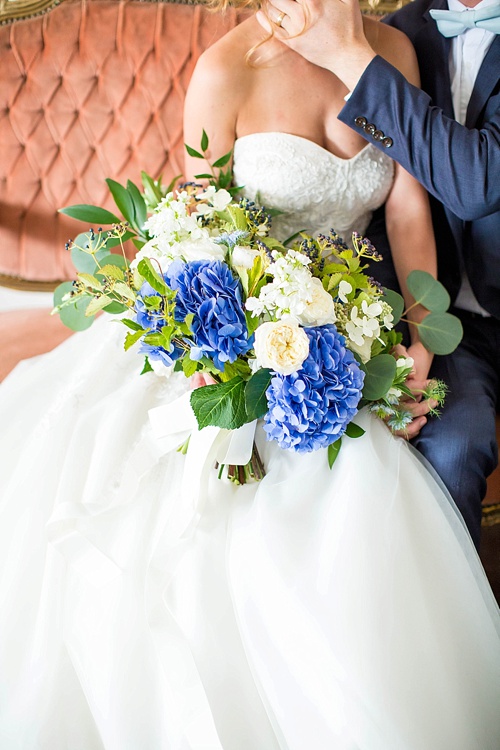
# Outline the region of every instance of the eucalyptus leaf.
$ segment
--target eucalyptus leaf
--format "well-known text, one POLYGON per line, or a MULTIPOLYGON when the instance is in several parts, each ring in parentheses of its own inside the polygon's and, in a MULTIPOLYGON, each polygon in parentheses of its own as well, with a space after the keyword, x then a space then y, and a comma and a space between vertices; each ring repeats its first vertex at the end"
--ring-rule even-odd
POLYGON ((200 429, 210 425, 230 430, 237 429, 247 422, 248 418, 245 407, 245 381, 238 376, 226 383, 207 386, 193 390, 191 397, 191 404, 200 429))
POLYGON ((329 468, 332 468, 337 458, 341 448, 342 442, 342 438, 338 438, 337 440, 329 445, 327 450, 328 452, 328 458, 329 468))
POLYGON ((72 218, 92 224, 93 223, 99 226, 117 223, 121 221, 116 215, 105 209, 96 206, 85 204, 79 204, 59 209, 59 212, 72 218))
POLYGON ((391 289, 384 289, 384 299, 391 307, 394 320, 393 321, 393 325, 397 325, 400 320, 403 313, 405 304, 402 295, 398 293, 391 289))
POLYGON ((407 285, 410 292, 416 301, 432 312, 444 312, 449 308, 450 302, 450 297, 445 287, 430 274, 420 270, 414 270, 407 276, 407 285))
POLYGON ((97 266, 95 258, 99 261, 107 254, 107 251, 102 238, 99 242, 98 234, 93 241, 88 233, 80 233, 74 240, 70 251, 72 261, 77 271, 87 273, 95 273, 97 266), (104 247, 93 254, 89 251, 98 247, 100 243, 104 247), (87 250, 87 244, 89 247, 87 250))
MULTIPOLYGON (((96 269, 94 273, 97 276, 101 275, 101 270, 109 266, 116 266, 120 269, 125 269, 128 267, 128 263, 126 261, 123 256, 116 253, 109 253, 99 260, 101 269, 96 269)), ((102 275, 109 275, 109 269, 107 272, 102 275)))
POLYGON ((455 316, 446 312, 432 312, 427 315, 418 327, 420 339, 425 347, 430 351, 439 355, 447 355, 454 351, 460 342, 463 336, 463 328, 460 320, 455 316))
POLYGON ((375 401, 384 397, 392 385, 396 372, 396 361, 394 357, 388 354, 381 354, 371 359, 364 364, 363 368, 365 372, 365 376, 363 390, 363 399, 370 401, 375 401))
POLYGON ((108 251, 112 248, 123 245, 129 240, 135 237, 135 233, 127 230, 124 234, 119 237, 108 237, 106 240, 106 247, 108 251))
MULTIPOLYGON (((60 318, 64 325, 74 331, 81 331, 89 328, 93 321, 92 317, 86 317, 85 313, 88 305, 92 298, 86 295, 84 296, 75 297, 75 301, 63 307, 59 312, 60 318)), ((61 283, 54 292, 54 306, 57 307, 62 303, 62 298, 73 289, 73 285, 71 281, 61 283)))
POLYGON ((245 398, 246 410, 250 421, 264 416, 268 409, 268 405, 266 396, 266 392, 272 378, 271 370, 264 368, 257 371, 248 381, 245 388, 245 398))

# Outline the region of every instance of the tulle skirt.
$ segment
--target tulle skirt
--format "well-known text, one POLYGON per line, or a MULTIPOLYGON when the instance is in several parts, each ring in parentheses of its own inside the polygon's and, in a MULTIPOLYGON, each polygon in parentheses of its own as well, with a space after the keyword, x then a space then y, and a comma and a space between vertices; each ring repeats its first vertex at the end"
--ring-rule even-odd
POLYGON ((140 374, 142 358, 123 352, 121 326, 100 319, 89 331, 75 335, 52 353, 20 365, 0 387, 0 500, 0 748, 7 750, 452 750, 498 750, 500 743, 500 615, 472 542, 451 500, 412 449, 365 412, 355 419, 367 432, 362 438, 345 440, 332 471, 323 450, 303 456, 281 450, 257 428, 256 439, 268 473, 261 483, 236 487, 209 471, 200 497, 186 492, 186 457, 163 446, 152 434, 147 412, 182 395, 187 383, 181 375, 140 374))

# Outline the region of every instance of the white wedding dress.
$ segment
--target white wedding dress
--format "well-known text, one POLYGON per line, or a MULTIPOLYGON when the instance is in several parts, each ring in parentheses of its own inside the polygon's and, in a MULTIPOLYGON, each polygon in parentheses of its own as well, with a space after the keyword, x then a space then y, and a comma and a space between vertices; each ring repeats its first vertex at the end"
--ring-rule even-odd
MULTIPOLYGON (((41 358, 22 363, 0 387, 0 508, 0 749, 5 750, 497 750, 500 746, 500 614, 469 536, 450 500, 405 441, 394 438, 382 423, 362 412, 355 420, 367 430, 362 439, 347 439, 331 472, 324 451, 303 455, 282 451, 258 430, 257 439, 268 473, 262 482, 238 488, 199 467, 152 435, 148 412, 182 395, 187 385, 182 376, 140 375, 141 357, 123 350, 124 327, 103 319, 41 358)), ((299 137, 270 133, 240 137, 235 146, 235 175, 250 195, 287 212, 277 222, 283 235, 302 229, 365 231, 371 209, 383 202, 392 182, 392 162, 370 145, 346 161, 299 137)))

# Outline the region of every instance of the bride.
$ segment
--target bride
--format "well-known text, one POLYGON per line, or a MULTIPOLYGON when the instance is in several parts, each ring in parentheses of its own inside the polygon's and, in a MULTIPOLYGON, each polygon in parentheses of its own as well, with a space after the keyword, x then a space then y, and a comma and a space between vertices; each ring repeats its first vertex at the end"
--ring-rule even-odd
MULTIPOLYGON (((167 448, 152 435, 147 412, 180 396, 187 387, 183 375, 140 374, 141 359, 123 351, 122 328, 103 319, 43 357, 22 363, 1 386, 0 487, 0 746, 6 750, 430 750, 496 750, 500 745, 500 616, 468 533, 450 498, 405 441, 392 435, 384 424, 362 412, 357 419, 367 432, 360 440, 347 440, 331 472, 323 451, 298 456, 256 437, 268 473, 261 483, 236 487, 217 478, 215 471, 202 480, 197 504, 187 490, 197 463, 167 448)), ((252 16, 203 55, 195 71, 186 102, 185 141, 196 146, 203 127, 208 131, 214 159, 234 147, 234 173, 246 194, 283 211, 272 230, 287 236, 297 230, 364 232, 373 209, 386 201, 389 233, 401 280, 413 268, 436 270, 429 215, 424 192, 403 171, 335 120, 346 92, 332 75, 311 65, 271 38, 261 45, 262 30, 252 16)), ((365 21, 375 48, 414 81, 417 75, 409 43, 395 30, 365 21)), ((415 386, 427 377, 430 357, 415 337, 410 350, 415 360, 415 386)), ((428 404, 416 404, 413 430, 421 429, 428 404)), ((204 171, 188 159, 188 174, 204 171)))

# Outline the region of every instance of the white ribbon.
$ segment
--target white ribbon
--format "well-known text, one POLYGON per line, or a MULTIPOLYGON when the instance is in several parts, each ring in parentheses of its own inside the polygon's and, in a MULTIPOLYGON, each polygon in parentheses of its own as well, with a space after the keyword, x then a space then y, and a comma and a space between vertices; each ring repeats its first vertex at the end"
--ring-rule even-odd
POLYGON ((186 506, 198 516, 207 496, 209 474, 216 462, 226 465, 245 465, 250 461, 252 454, 257 420, 246 424, 236 430, 230 430, 209 426, 200 430, 190 402, 191 392, 186 392, 178 399, 168 404, 150 410, 148 414, 153 434, 162 453, 166 453, 176 449, 189 438, 189 442, 183 476, 182 489, 183 499, 190 499, 186 506))

